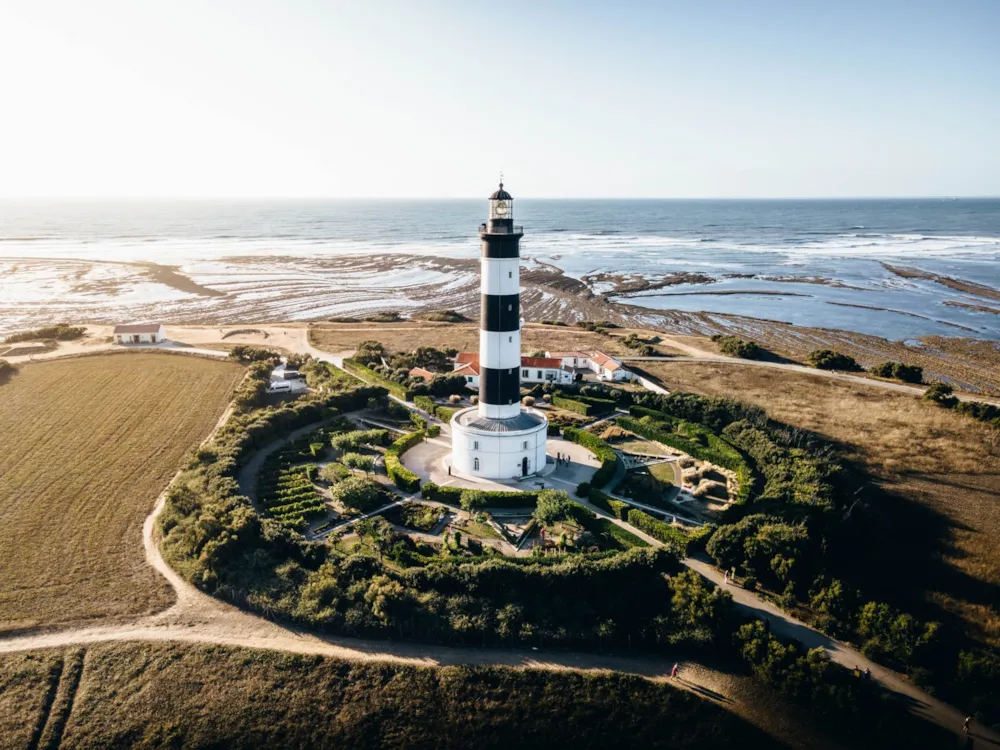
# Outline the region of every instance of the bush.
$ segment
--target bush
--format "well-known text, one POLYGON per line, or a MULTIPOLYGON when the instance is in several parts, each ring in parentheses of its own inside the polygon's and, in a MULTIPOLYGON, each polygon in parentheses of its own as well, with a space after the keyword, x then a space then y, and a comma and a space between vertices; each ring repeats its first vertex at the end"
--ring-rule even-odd
POLYGON ((574 504, 565 491, 549 490, 544 490, 538 493, 537 504, 533 516, 539 523, 545 526, 551 526, 570 517, 572 507, 574 504))
POLYGON ((384 504, 386 497, 381 485, 372 479, 357 476, 347 478, 330 488, 330 496, 335 502, 339 502, 346 507, 364 513, 374 510, 384 504))
POLYGON ((413 398, 414 405, 424 411, 432 415, 434 414, 436 407, 435 403, 429 396, 419 395, 413 398))
POLYGON ((421 431, 416 431, 402 436, 394 442, 385 452, 384 459, 387 474, 397 488, 406 492, 417 492, 420 488, 420 480, 418 476, 403 465, 400 458, 405 452, 415 445, 423 441, 425 433, 421 431))
POLYGON ((366 382, 377 384, 385 388, 398 397, 406 401, 411 401, 414 396, 414 392, 403 385, 384 376, 353 358, 345 358, 343 362, 344 369, 366 382))
POLYGON ((628 549, 636 547, 649 547, 648 543, 629 531, 614 523, 608 519, 599 517, 586 507, 571 501, 571 515, 584 529, 605 545, 613 548, 628 549))
POLYGON ((853 371, 859 371, 862 369, 858 364, 854 358, 829 349, 820 349, 810 352, 807 356, 807 361, 818 369, 830 370, 853 371))
POLYGON ((18 373, 19 369, 17 365, 13 364, 6 360, 0 358, 0 384, 7 382, 12 377, 18 373))
POLYGON ((536 401, 533 396, 525 396, 522 400, 522 404, 527 407, 531 407, 535 406, 536 401))
POLYGON ((590 450, 601 462, 601 466, 591 479, 591 486, 599 488, 604 487, 613 477, 617 463, 617 455, 610 445, 595 435, 576 428, 566 427, 563 431, 565 438, 590 450))
POLYGON ((591 492, 591 484, 588 482, 581 482, 577 487, 575 492, 578 497, 588 499, 591 492))
POLYGON ((958 399, 953 394, 953 387, 943 382, 933 382, 926 390, 923 395, 924 399, 932 401, 940 406, 947 408, 954 408, 958 403, 958 399))
POLYGON ((922 367, 898 362, 889 361, 873 367, 869 370, 870 373, 879 377, 890 379, 894 379, 910 383, 919 384, 923 383, 923 372, 922 367))
POLYGON ((280 362, 280 353, 274 350, 244 345, 237 345, 232 348, 229 353, 229 357, 235 360, 243 363, 262 362, 269 362, 273 364, 280 362))
POLYGON ((493 491, 464 489, 450 486, 439 486, 432 482, 426 482, 421 488, 422 496, 426 499, 443 503, 456 507, 465 507, 463 503, 485 503, 485 507, 516 508, 530 508, 536 504, 539 492, 522 492, 513 490, 493 491))
POLYGON ((685 556, 687 552, 687 537, 684 532, 665 522, 659 520, 639 509, 629 509, 627 515, 627 522, 633 526, 667 545, 672 551, 681 556, 685 556))
POLYGON ((456 405, 461 403, 461 395, 457 394, 453 394, 449 396, 449 404, 456 405))
POLYGON ((86 327, 75 327, 62 323, 29 331, 12 334, 5 338, 5 343, 10 344, 43 339, 52 339, 60 341, 76 340, 86 334, 86 327))
POLYGON ((741 339, 733 335, 716 334, 711 337, 712 341, 717 343, 721 351, 726 354, 737 357, 747 359, 758 359, 764 354, 764 350, 754 342, 741 339))
POLYGON ((553 395, 551 402, 553 406, 580 414, 584 416, 590 416, 592 407, 588 404, 581 401, 566 398, 557 395, 553 395))
POLYGON ((331 444, 335 449, 343 451, 353 451, 365 445, 374 446, 380 446, 384 445, 388 442, 389 432, 384 429, 372 429, 368 430, 353 430, 342 434, 334 435, 331 439, 331 444))
POLYGON ((340 463, 345 467, 349 469, 363 471, 367 474, 373 471, 375 466, 375 459, 373 456, 359 453, 344 453, 340 459, 340 463))
POLYGON ((319 472, 319 479, 330 484, 335 484, 352 475, 347 468, 337 462, 332 462, 322 467, 319 472))
POLYGON ((427 428, 426 433, 427 438, 434 438, 439 436, 441 432, 441 425, 432 425, 427 428))

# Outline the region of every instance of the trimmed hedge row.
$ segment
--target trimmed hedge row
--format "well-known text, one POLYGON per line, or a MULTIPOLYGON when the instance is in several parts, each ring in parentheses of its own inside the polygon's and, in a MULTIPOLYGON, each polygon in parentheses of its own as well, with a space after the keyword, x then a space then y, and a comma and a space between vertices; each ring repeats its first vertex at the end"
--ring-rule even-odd
POLYGON ((609 536, 616 542, 626 549, 634 547, 649 547, 648 543, 629 531, 614 523, 608 519, 597 516, 593 511, 578 503, 572 501, 572 514, 584 529, 599 537, 605 535, 609 536))
POLYGON ((593 434, 577 428, 567 427, 563 429, 563 436, 572 442, 579 444, 591 451, 601 462, 601 466, 590 481, 592 486, 598 488, 603 487, 610 481, 614 474, 617 461, 617 455, 612 447, 606 442, 593 434))
POLYGON ((424 431, 417 431, 404 435, 391 444, 384 456, 386 471, 389 477, 398 488, 406 492, 417 492, 420 488, 420 479, 415 473, 403 466, 400 460, 401 455, 424 439, 424 431))
POLYGON ((461 409, 437 404, 429 396, 419 395, 413 398, 413 403, 419 408, 445 422, 450 422, 452 416, 461 409))
POLYGON ((401 384, 390 380, 368 367, 353 359, 349 358, 345 358, 343 362, 343 368, 366 382, 377 384, 385 388, 393 394, 406 401, 412 401, 414 397, 413 391, 405 387, 401 384))
POLYGON ((553 395, 551 401, 553 406, 580 414, 584 416, 590 416, 592 412, 593 407, 589 404, 557 395, 553 395))
MULTIPOLYGON (((486 491, 474 490, 475 492, 484 494, 489 498, 488 507, 501 508, 526 508, 533 507, 537 504, 538 492, 509 490, 505 491, 486 491)), ((461 507, 461 496, 467 490, 463 488, 446 486, 439 486, 432 482, 427 482, 421 488, 422 496, 426 499, 443 503, 456 507, 461 507)))
POLYGON ((591 488, 588 499, 592 504, 613 515, 620 520, 627 520, 627 515, 628 511, 631 506, 626 502, 615 499, 598 489, 591 488))
POLYGON ((700 460, 704 460, 732 471, 736 474, 739 486, 735 499, 739 504, 745 502, 749 499, 753 484, 753 472, 739 451, 728 442, 717 436, 705 427, 674 418, 662 413, 640 407, 632 406, 630 413, 658 420, 659 424, 655 424, 628 417, 619 417, 616 422, 623 428, 645 438, 672 447, 700 460), (673 432, 662 428, 667 426, 679 428, 687 433, 673 432), (703 444, 698 440, 705 440, 703 444))
POLYGON ((663 521, 657 519, 643 511, 634 508, 628 511, 627 520, 629 524, 666 544, 674 551, 683 556, 687 554, 688 538, 682 531, 663 521))
POLYGON ((573 400, 580 402, 590 407, 590 414, 595 415, 605 415, 614 411, 617 406, 617 402, 611 399, 580 395, 576 395, 573 400))

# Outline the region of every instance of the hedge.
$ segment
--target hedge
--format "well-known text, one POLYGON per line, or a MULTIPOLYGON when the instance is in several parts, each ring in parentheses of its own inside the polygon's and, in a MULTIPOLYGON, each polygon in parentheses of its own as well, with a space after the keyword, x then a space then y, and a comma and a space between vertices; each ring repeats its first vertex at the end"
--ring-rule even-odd
POLYGON ((577 428, 567 427, 563 430, 564 437, 572 442, 577 443, 591 451, 601 462, 601 466, 590 480, 592 487, 600 488, 605 486, 613 477, 617 462, 617 455, 612 447, 606 442, 595 435, 577 428))
POLYGON ((438 437, 441 432, 441 425, 430 425, 426 430, 426 437, 431 438, 438 437))
POLYGON ((630 505, 624 501, 616 500, 600 490, 591 488, 589 495, 589 501, 595 506, 613 515, 620 520, 627 520, 627 515, 630 505))
POLYGON ((676 552, 686 556, 689 539, 685 534, 668 523, 659 520, 641 510, 631 508, 627 515, 627 523, 666 544, 676 552))
POLYGON ((649 547, 648 543, 639 537, 618 525, 608 519, 597 516, 593 511, 578 503, 572 501, 574 518, 588 531, 597 536, 606 534, 625 548, 640 547, 649 547))
POLYGON ((343 368, 366 382, 373 383, 382 386, 398 397, 406 401, 410 401, 414 399, 414 394, 412 390, 408 389, 401 384, 390 380, 368 367, 350 358, 345 358, 343 362, 343 368))
POLYGON ((590 404, 556 395, 552 395, 551 404, 556 407, 560 408, 580 414, 584 416, 590 416, 592 408, 590 404))
POLYGON ((588 396, 578 395, 573 400, 584 404, 590 407, 589 414, 594 415, 604 415, 613 412, 617 406, 617 402, 611 399, 600 398, 588 396))
POLYGON ((423 395, 418 395, 413 398, 413 402, 417 407, 430 414, 433 415, 435 411, 436 405, 430 397, 423 395))
POLYGON ((435 415, 444 422, 450 422, 455 413, 461 410, 462 406, 457 408, 439 405, 435 409, 435 415))
POLYGON ((641 407, 632 406, 629 413, 658 419, 662 424, 652 424, 628 417, 619 417, 616 422, 623 428, 645 438, 674 448, 700 460, 704 460, 732 471, 736 474, 739 488, 734 501, 741 503, 748 500, 753 486, 753 472, 740 452, 728 442, 717 436, 705 427, 671 417, 665 414, 641 407), (662 426, 674 426, 688 430, 689 434, 667 431, 662 426), (696 438, 691 436, 691 432, 705 440, 706 445, 699 443, 696 438))
POLYGON ((400 456, 413 446, 421 442, 424 438, 424 431, 415 431, 404 435, 391 444, 385 453, 384 460, 387 474, 397 488, 406 492, 417 492, 420 488, 420 479, 415 473, 403 466, 400 460, 400 456))
POLYGON ((456 408, 437 404, 429 396, 420 395, 413 398, 413 403, 419 408, 445 422, 449 422, 454 414, 462 408, 460 407, 456 408))
MULTIPOLYGON (((533 507, 537 504, 538 492, 529 492, 511 490, 503 491, 486 491, 474 490, 478 492, 482 492, 489 498, 488 507, 499 508, 526 508, 533 507)), ((426 482, 422 488, 422 498, 443 503, 456 507, 461 507, 461 497, 467 488, 447 486, 439 486, 432 482, 426 482)))

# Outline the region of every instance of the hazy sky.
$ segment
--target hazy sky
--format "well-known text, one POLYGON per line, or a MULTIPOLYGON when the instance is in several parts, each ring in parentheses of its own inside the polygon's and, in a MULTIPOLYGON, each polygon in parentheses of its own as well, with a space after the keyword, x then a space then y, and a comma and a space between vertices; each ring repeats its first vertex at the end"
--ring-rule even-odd
POLYGON ((516 197, 631 197, 1000 195, 1000 0, 863 0, 699 0, 654 2, 365 0, 0 0, 0 196, 305 196, 482 197, 502 168, 516 197))

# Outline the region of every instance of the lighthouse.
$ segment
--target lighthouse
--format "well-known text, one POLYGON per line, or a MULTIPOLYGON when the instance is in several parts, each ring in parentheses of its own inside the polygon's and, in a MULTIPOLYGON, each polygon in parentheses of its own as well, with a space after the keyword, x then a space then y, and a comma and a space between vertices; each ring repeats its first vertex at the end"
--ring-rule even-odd
POLYGON ((458 474, 500 480, 516 478, 537 473, 546 465, 547 418, 538 411, 523 408, 520 402, 521 324, 519 297, 519 245, 524 228, 513 223, 513 197, 505 190, 502 181, 498 189, 489 197, 488 218, 479 228, 481 243, 481 283, 479 369, 479 402, 477 406, 457 412, 452 419, 452 470, 458 474))

